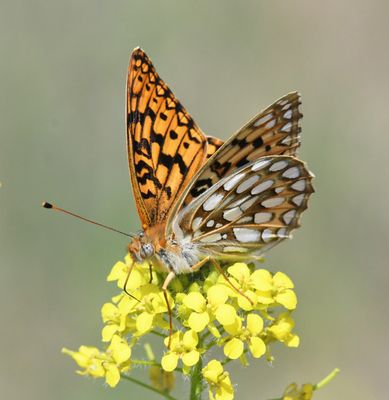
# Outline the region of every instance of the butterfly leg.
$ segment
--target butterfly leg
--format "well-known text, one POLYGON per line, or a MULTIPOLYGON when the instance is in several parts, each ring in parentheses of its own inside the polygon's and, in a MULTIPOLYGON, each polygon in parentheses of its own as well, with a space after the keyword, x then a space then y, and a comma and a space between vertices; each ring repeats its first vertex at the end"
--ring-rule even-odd
POLYGON ((149 263, 149 284, 153 283, 152 282, 153 277, 152 276, 152 265, 153 264, 149 263))
POLYGON ((197 263, 191 267, 191 271, 194 272, 195 272, 201 268, 203 266, 210 260, 210 256, 205 257, 203 260, 202 260, 197 263))
POLYGON ((141 301, 138 299, 129 292, 128 293, 127 287, 127 283, 128 285, 129 278, 134 267, 135 263, 133 262, 129 268, 125 281, 123 288, 123 291, 129 296, 139 302, 141 301))
POLYGON ((254 306, 254 305, 253 301, 238 288, 234 285, 225 273, 221 266, 220 265, 215 259, 211 258, 210 259, 210 260, 215 267, 224 278, 235 291, 239 294, 244 297, 249 301, 252 306, 254 306))
POLYGON ((170 349, 171 341, 173 331, 172 312, 170 306, 167 295, 167 290, 168 286, 173 279, 174 279, 176 275, 173 271, 170 271, 165 280, 162 286, 163 293, 165 301, 167 306, 169 318, 169 327, 170 329, 169 334, 168 349, 170 349))

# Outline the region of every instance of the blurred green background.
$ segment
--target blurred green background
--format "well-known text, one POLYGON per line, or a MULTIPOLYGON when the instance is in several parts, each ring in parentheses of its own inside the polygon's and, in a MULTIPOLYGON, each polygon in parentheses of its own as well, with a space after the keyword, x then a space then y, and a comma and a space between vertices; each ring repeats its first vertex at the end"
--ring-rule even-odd
MULTIPOLYGON (((299 298, 296 329, 302 340, 299 350, 278 347, 273 368, 261 360, 247 369, 231 368, 233 381, 237 383, 237 399, 266 399, 279 396, 289 382, 316 382, 337 366, 342 370, 338 378, 316 395, 314 399, 384 399, 388 392, 388 228, 389 62, 389 2, 375 0, 314 1, 152 0, 138 1, 46 0, 1 0, 0 5, 0 111, 1 146, 0 167, 1 280, 0 284, 1 328, 0 394, 3 399, 158 399, 126 381, 116 390, 107 389, 102 382, 75 376, 75 363, 59 353, 61 348, 100 343, 100 306, 117 290, 104 280, 112 265, 125 255, 126 238, 39 208, 44 199, 126 231, 138 230, 138 220, 130 190, 125 147, 124 97, 126 69, 130 51, 139 44, 150 55, 159 72, 205 132, 225 139, 258 111, 291 90, 299 90, 303 97, 303 145, 300 154, 316 175, 314 197, 294 240, 275 248, 268 256, 267 267, 284 271, 293 278, 299 298)), ((179 382, 176 397, 188 398, 188 382, 179 382)))

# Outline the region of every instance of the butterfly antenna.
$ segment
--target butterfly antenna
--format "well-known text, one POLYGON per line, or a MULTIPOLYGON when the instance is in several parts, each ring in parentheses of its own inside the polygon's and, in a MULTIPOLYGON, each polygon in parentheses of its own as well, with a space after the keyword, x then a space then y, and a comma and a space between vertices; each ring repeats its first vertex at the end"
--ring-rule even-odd
POLYGON ((126 233, 111 227, 86 218, 74 213, 56 206, 56 205, 47 202, 43 202, 42 205, 43 208, 55 210, 74 217, 101 227, 118 233, 132 238, 134 237, 134 235, 126 233))

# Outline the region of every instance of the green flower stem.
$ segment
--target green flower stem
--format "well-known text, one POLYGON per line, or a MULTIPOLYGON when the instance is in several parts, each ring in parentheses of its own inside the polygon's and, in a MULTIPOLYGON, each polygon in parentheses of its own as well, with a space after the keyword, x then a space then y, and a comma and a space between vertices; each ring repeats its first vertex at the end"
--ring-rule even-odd
POLYGON ((150 366, 156 366, 161 367, 161 364, 158 363, 154 361, 142 360, 131 360, 131 364, 141 365, 150 366))
POLYGON ((202 372, 202 359, 200 358, 198 362, 192 369, 190 375, 191 386, 190 391, 190 400, 201 400, 201 396, 203 388, 202 375, 201 370, 202 372))
POLYGON ((329 375, 315 385, 313 387, 314 390, 316 390, 320 389, 327 384, 333 379, 334 379, 336 375, 340 372, 340 370, 339 368, 335 368, 329 375))
POLYGON ((137 379, 130 376, 124 375, 122 373, 121 378, 124 379, 125 379, 134 383, 142 387, 157 393, 163 397, 168 400, 177 400, 177 399, 169 395, 169 394, 159 390, 150 385, 143 382, 137 379))

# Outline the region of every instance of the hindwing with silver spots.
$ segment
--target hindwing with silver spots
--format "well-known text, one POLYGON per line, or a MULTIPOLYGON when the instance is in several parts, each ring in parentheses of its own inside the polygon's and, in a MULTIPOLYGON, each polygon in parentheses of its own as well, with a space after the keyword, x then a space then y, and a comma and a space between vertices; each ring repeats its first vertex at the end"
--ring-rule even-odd
POLYGON ((216 253, 220 256, 228 255, 241 256, 257 256, 284 239, 290 237, 291 232, 299 226, 299 219, 301 214, 307 207, 308 199, 313 190, 311 182, 312 176, 302 161, 290 156, 270 156, 261 158, 246 165, 235 172, 223 178, 178 213, 173 223, 173 231, 183 238, 188 238, 205 252, 216 253))
POLYGON ((191 201, 212 186, 222 178, 229 175, 237 169, 264 156, 277 155, 288 155, 295 156, 300 145, 300 122, 302 115, 299 109, 301 102, 300 96, 298 92, 293 92, 286 95, 261 112, 253 118, 237 132, 223 145, 214 156, 210 158, 202 172, 197 178, 195 183, 185 197, 184 205, 188 205, 191 201))

